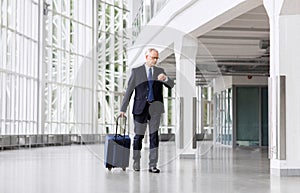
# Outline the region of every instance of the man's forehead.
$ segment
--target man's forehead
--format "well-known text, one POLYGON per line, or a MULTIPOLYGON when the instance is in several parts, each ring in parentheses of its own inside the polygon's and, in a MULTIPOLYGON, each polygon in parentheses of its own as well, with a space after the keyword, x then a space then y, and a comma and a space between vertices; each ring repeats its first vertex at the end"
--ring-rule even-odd
POLYGON ((153 50, 154 51, 149 52, 152 54, 154 54, 158 55, 158 52, 157 52, 153 50))

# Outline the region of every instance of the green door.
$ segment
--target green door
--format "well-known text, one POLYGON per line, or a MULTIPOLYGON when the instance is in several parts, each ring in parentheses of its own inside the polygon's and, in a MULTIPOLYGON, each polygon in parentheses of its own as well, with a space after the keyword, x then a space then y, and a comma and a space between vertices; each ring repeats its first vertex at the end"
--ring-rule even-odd
POLYGON ((260 111, 259 104, 259 88, 257 87, 237 87, 236 92, 236 141, 237 145, 252 146, 259 146, 259 109, 260 111))
POLYGON ((261 108, 262 106, 262 118, 261 120, 262 124, 261 123, 262 129, 262 136, 261 141, 262 139, 261 145, 264 146, 268 146, 268 88, 262 88, 261 91, 262 103, 261 108))

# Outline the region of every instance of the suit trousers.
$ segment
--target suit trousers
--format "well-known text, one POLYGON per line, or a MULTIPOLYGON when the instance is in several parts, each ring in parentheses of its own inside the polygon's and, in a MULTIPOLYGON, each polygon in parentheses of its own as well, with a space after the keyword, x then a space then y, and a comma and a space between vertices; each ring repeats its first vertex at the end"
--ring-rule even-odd
POLYGON ((134 115, 134 127, 135 135, 133 141, 133 158, 135 162, 139 162, 141 157, 142 141, 144 137, 147 126, 147 123, 149 126, 150 148, 149 157, 149 167, 157 167, 158 157, 159 138, 158 133, 159 125, 160 123, 161 113, 154 112, 148 110, 151 108, 151 104, 147 103, 144 110, 142 114, 138 115, 134 115))

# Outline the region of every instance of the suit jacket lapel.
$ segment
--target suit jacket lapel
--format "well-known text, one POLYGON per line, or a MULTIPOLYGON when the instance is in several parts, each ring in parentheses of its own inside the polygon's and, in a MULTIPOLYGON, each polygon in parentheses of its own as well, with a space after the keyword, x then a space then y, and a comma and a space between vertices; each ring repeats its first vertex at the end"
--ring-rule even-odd
POLYGON ((145 65, 142 65, 139 69, 139 74, 136 76, 140 76, 141 83, 142 82, 148 81, 148 78, 147 77, 145 65))

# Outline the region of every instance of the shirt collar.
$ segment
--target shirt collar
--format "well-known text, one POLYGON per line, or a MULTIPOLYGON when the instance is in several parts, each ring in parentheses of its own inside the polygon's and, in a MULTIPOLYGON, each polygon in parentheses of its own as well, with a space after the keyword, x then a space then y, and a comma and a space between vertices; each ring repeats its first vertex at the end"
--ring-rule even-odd
MULTIPOLYGON (((148 72, 150 67, 149 67, 146 63, 145 66, 146 72, 148 72)), ((151 67, 152 69, 152 74, 154 70, 154 67, 151 67)))

